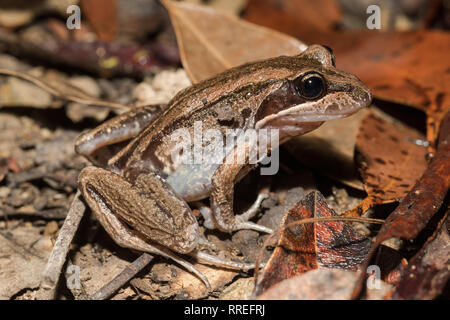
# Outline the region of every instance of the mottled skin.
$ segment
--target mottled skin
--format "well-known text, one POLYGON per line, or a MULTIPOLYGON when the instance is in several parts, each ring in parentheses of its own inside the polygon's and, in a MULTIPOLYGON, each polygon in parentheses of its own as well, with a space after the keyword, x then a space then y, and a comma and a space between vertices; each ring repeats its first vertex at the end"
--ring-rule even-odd
MULTIPOLYGON (((217 228, 227 232, 243 229, 268 230, 263 227, 247 221, 248 215, 235 216, 233 212, 233 185, 253 167, 245 163, 199 164, 195 165, 175 164, 170 156, 176 142, 170 136, 177 129, 186 128, 193 134, 194 123, 200 120, 204 131, 210 128, 219 130, 225 135, 225 129, 273 128, 279 129, 280 143, 315 129, 327 120, 345 117, 368 105, 371 100, 370 92, 355 76, 335 69, 332 53, 325 47, 314 45, 300 55, 292 57, 283 56, 233 68, 213 78, 194 85, 178 93, 169 103, 167 107, 147 107, 123 114, 80 136, 76 143, 76 151, 90 158, 104 146, 135 137, 106 163, 96 162, 104 167, 87 167, 81 173, 79 179, 80 189, 86 201, 110 235, 121 245, 151 252, 168 248, 179 253, 200 254, 197 250, 199 238, 197 221, 186 201, 193 201, 209 197, 214 222, 217 228), (312 74, 323 79, 323 90, 319 96, 312 98, 303 96, 299 90, 300 83, 312 74), (153 112, 165 109, 161 113, 153 112)), ((246 142, 227 152, 226 157, 233 157, 237 151, 255 147, 246 142)))

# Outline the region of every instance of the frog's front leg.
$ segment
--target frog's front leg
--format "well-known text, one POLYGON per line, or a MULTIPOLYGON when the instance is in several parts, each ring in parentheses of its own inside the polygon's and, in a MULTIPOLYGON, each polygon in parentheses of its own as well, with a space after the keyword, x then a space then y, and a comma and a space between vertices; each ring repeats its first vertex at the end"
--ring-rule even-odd
POLYGON ((210 203, 214 222, 220 230, 228 232, 244 229, 252 229, 258 231, 269 233, 274 232, 269 228, 247 221, 253 217, 262 201, 266 196, 259 194, 258 198, 249 210, 240 215, 234 215, 233 210, 234 186, 245 173, 249 171, 252 165, 248 165, 248 158, 250 146, 246 143, 236 148, 228 154, 223 163, 218 166, 212 178, 212 189, 210 197, 210 203), (235 160, 241 158, 238 154, 245 154, 245 159, 241 164, 235 160))

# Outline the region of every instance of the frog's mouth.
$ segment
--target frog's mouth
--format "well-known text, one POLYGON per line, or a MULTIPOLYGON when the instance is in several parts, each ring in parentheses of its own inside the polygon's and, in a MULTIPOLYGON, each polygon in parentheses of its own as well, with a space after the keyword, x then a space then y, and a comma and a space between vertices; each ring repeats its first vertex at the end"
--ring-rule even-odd
POLYGON ((368 104, 366 103, 357 103, 353 102, 353 103, 337 105, 336 103, 329 104, 307 103, 295 106, 281 111, 275 114, 270 115, 257 122, 256 127, 257 129, 265 127, 276 127, 281 128, 281 126, 301 126, 307 123, 314 123, 343 118, 352 115, 368 104))
POLYGON ((333 113, 329 112, 321 113, 317 113, 303 114, 305 113, 297 114, 292 114, 284 116, 281 117, 287 119, 292 117, 293 121, 300 122, 315 122, 319 121, 323 122, 325 121, 339 119, 347 117, 352 115, 359 111, 362 108, 355 108, 354 110, 340 113, 333 113))

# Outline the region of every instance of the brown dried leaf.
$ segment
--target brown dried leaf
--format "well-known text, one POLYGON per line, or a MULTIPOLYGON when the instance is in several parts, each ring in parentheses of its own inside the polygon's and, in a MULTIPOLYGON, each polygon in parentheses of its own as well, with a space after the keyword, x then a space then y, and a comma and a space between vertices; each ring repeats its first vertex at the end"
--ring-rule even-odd
POLYGON ((372 112, 365 117, 361 124, 356 143, 356 147, 360 155, 357 160, 368 197, 355 208, 347 212, 346 215, 350 215, 359 216, 369 209, 372 205, 398 201, 406 195, 427 167, 426 156, 427 150, 422 146, 417 145, 414 141, 425 139, 422 135, 416 131, 405 126, 398 122, 392 122, 380 112, 376 113, 372 112))
POLYGON ((364 190, 364 186, 359 177, 354 162, 354 153, 357 133, 363 118, 368 114, 369 110, 365 109, 350 117, 326 122, 319 128, 305 135, 293 139, 285 144, 286 147, 295 158, 302 163, 310 167, 317 169, 322 173, 356 189, 364 190))
POLYGON ((93 1, 85 0, 81 0, 81 4, 83 11, 88 19, 90 24, 100 40, 105 41, 111 41, 114 39, 117 32, 117 17, 116 0, 99 0, 93 1))
POLYGON ((376 242, 380 242, 393 237, 409 239, 415 239, 419 232, 425 227, 429 220, 441 206, 450 186, 450 167, 449 163, 450 153, 450 111, 444 119, 441 129, 438 150, 435 156, 422 176, 417 182, 414 187, 402 201, 396 209, 388 218, 378 234, 376 242))
POLYGON ((302 200, 295 205, 284 217, 280 225, 282 231, 278 245, 265 267, 254 294, 259 295, 270 287, 283 280, 317 268, 338 268, 350 270, 356 270, 364 260, 371 244, 370 240, 356 233, 346 222, 338 221, 319 222, 289 226, 289 224, 302 219, 316 217, 328 217, 337 216, 335 212, 329 208, 323 196, 318 192, 311 192, 302 200))
POLYGON ((303 43, 295 39, 275 31, 243 21, 232 15, 217 12, 210 8, 189 3, 164 0, 163 3, 168 10, 175 30, 183 64, 192 82, 197 82, 209 78, 230 68, 252 61, 283 55, 295 55, 306 49, 303 43))
POLYGON ((254 278, 241 278, 232 283, 228 287, 223 290, 219 297, 220 300, 247 300, 251 299, 254 286, 254 278))
POLYGON ((317 0, 313 2, 306 0, 250 0, 244 14, 246 19, 250 21, 254 21, 269 20, 271 25, 276 27, 275 29, 282 31, 300 29, 303 33, 316 32, 320 31, 324 32, 329 30, 339 23, 341 18, 341 14, 339 6, 334 0, 317 0))

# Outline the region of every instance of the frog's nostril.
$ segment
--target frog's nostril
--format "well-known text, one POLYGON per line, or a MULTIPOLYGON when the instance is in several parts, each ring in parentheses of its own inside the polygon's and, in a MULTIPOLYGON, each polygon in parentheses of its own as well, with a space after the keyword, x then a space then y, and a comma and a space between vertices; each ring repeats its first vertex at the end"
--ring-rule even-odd
POLYGON ((336 103, 334 103, 330 105, 326 108, 326 112, 333 113, 338 113, 340 110, 340 108, 338 104, 336 103))
POLYGON ((372 95, 369 89, 363 85, 360 87, 356 87, 354 92, 354 96, 356 99, 361 105, 361 107, 364 107, 369 106, 372 100, 372 95))

